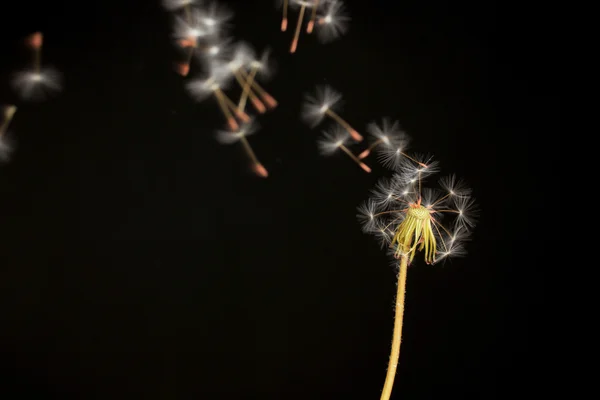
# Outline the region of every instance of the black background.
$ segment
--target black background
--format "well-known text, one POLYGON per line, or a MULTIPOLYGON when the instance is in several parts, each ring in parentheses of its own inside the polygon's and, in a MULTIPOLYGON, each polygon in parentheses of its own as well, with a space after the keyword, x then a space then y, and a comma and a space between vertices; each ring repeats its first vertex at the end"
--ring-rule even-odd
POLYGON ((386 116, 398 120, 413 139, 413 150, 435 153, 444 173, 456 173, 470 182, 482 211, 467 257, 436 267, 417 264, 409 270, 402 354, 392 399, 432 399, 442 395, 453 398, 488 399, 525 388, 521 370, 535 359, 531 341, 536 306, 542 303, 541 282, 532 282, 533 264, 525 262, 523 251, 530 233, 521 209, 527 188, 528 140, 540 126, 534 116, 558 106, 531 77, 541 45, 524 14, 492 2, 348 1, 353 20, 346 37, 325 46, 303 33, 296 55, 288 54, 296 13, 291 13, 289 32, 279 32, 280 14, 272 1, 222 1, 235 11, 232 34, 261 50, 270 46, 278 68, 272 80, 262 83, 281 103, 277 109, 258 118, 263 129, 249 140, 271 176, 263 181, 250 173, 241 147, 219 145, 213 132, 224 125, 214 100, 195 104, 184 90, 184 80, 171 69, 178 55, 170 38, 171 18, 157 0, 115 2, 28 2, 2 5, 0 103, 19 105, 10 131, 19 145, 11 163, 0 166, 0 317, 2 392, 8 398, 37 395, 49 398, 126 399, 377 399, 384 381, 392 331, 396 272, 373 238, 361 233, 355 212, 379 177, 391 174, 371 160, 372 174, 366 174, 342 154, 324 158, 315 149, 319 129, 311 130, 298 119, 303 96, 317 84, 329 84, 344 94, 343 116, 363 133, 367 123, 386 116), (9 89, 10 74, 30 62, 22 38, 34 31, 44 31, 43 62, 63 72, 64 92, 40 104, 22 103, 9 89))

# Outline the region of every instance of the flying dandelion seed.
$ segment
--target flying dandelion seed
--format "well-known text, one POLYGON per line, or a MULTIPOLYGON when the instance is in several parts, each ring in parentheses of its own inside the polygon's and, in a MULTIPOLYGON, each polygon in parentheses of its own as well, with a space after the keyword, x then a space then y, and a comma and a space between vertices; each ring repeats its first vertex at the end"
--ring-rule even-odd
POLYGON ((221 111, 226 120, 231 131, 236 131, 240 128, 236 119, 235 119, 231 109, 231 104, 235 109, 235 104, 223 91, 227 81, 227 76, 223 73, 225 69, 218 66, 213 66, 208 77, 203 79, 194 79, 189 81, 186 86, 187 90, 196 101, 202 101, 213 95, 214 95, 221 111))
POLYGON ((325 13, 318 18, 317 23, 317 36, 322 43, 328 43, 339 38, 347 32, 349 24, 351 20, 342 1, 336 0, 330 0, 325 7, 325 13))
MULTIPOLYGON (((392 153, 392 158, 407 156, 405 152, 409 141, 408 135, 400 129, 399 121, 392 121, 387 118, 383 118, 380 126, 376 122, 371 122, 367 127, 367 132, 370 134, 370 146, 358 155, 359 159, 363 159, 369 156, 374 149, 383 150, 379 153, 383 154, 379 159, 385 159, 389 158, 389 154, 392 153)), ((387 161, 382 163, 387 166, 387 161)))
MULTIPOLYGON (((272 73, 272 69, 269 63, 270 50, 265 50, 259 59, 255 58, 249 62, 249 72, 243 74, 241 79, 245 80, 245 84, 243 88, 238 107, 240 110, 244 110, 246 105, 247 100, 253 90, 255 79, 258 75, 265 77, 270 75, 272 73)), ((268 107, 273 108, 276 104, 270 101, 266 101, 268 107)))
MULTIPOLYGON (((252 90, 258 94, 264 103, 266 103, 269 108, 272 109, 277 107, 278 103, 273 96, 266 91, 254 80, 251 82, 252 90)), ((242 69, 239 71, 242 79, 247 80, 248 76, 246 72, 242 69)))
POLYGON ((372 172, 370 167, 369 167, 355 156, 346 146, 347 142, 351 138, 348 132, 341 126, 336 125, 328 131, 324 131, 322 137, 318 142, 319 149, 323 155, 330 155, 336 152, 338 149, 343 151, 347 155, 361 168, 368 173, 372 172))
POLYGON ((311 34, 314 28, 314 26, 317 14, 317 11, 321 3, 320 0, 313 0, 313 4, 311 16, 309 22, 308 21, 306 32, 309 34, 311 34))
MULTIPOLYGON (((242 90, 244 90, 246 83, 245 75, 243 71, 249 65, 250 65, 255 58, 253 49, 247 44, 240 41, 236 46, 231 59, 223 64, 228 70, 230 74, 236 79, 242 90)), ((266 108, 263 102, 255 95, 253 91, 249 91, 248 96, 256 111, 262 114, 266 112, 266 108)))
POLYGON ((299 8, 299 14, 295 32, 293 38, 290 49, 290 53, 295 53, 297 49, 298 44, 301 30, 305 15, 306 10, 315 7, 315 0, 290 0, 292 4, 289 4, 295 8, 299 8))
POLYGON ((33 52, 33 66, 15 74, 12 80, 13 89, 25 100, 39 101, 44 100, 54 93, 60 92, 62 88, 61 83, 61 74, 56 70, 50 67, 42 68, 41 57, 41 53, 43 45, 43 36, 41 32, 37 32, 26 38, 26 44, 33 52))
POLYGON ((235 131, 217 131, 217 141, 222 144, 233 144, 239 142, 243 145, 244 150, 251 162, 251 168, 254 173, 263 178, 268 177, 268 172, 266 169, 258 159, 248 141, 247 137, 257 132, 259 128, 256 122, 250 121, 244 124, 243 124, 235 131))
POLYGON ((390 248, 394 258, 399 261, 399 271, 393 339, 391 354, 381 400, 389 400, 391 393, 399 359, 403 320, 407 271, 408 265, 412 263, 417 253, 422 253, 426 264, 440 263, 447 259, 465 255, 464 244, 476 222, 477 210, 469 190, 464 183, 453 176, 442 178, 440 182, 441 190, 422 188, 422 180, 438 171, 436 163, 430 157, 419 155, 403 157, 397 165, 396 172, 391 179, 384 179, 376 186, 370 199, 359 207, 359 219, 362 223, 364 231, 375 235, 381 243, 390 248), (442 225, 442 216, 455 217, 442 225))
POLYGON ((317 86, 315 95, 306 95, 301 114, 302 119, 313 128, 320 124, 327 115, 349 132, 353 140, 360 142, 363 138, 350 124, 341 118, 333 109, 341 102, 342 98, 341 94, 337 92, 329 86, 317 86))

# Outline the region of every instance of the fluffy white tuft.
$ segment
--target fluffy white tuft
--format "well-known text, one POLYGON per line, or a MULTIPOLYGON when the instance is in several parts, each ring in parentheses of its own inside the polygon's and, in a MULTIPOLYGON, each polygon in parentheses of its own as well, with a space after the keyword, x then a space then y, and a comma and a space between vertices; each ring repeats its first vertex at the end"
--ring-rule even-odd
POLYGON ((319 40, 323 43, 328 43, 339 38, 339 37, 347 33, 351 19, 342 1, 337 0, 327 1, 324 7, 326 12, 317 19, 316 27, 319 40))
POLYGON ((25 100, 39 101, 44 100, 52 94, 62 91, 62 74, 53 68, 44 68, 39 71, 33 70, 27 70, 19 72, 15 75, 12 81, 12 85, 15 91, 25 100))
POLYGON ((323 119, 329 109, 333 110, 335 106, 339 104, 342 99, 341 94, 336 91, 331 87, 327 85, 316 86, 315 95, 310 94, 305 96, 305 100, 302 106, 302 111, 301 116, 303 120, 313 128, 317 126, 323 119))

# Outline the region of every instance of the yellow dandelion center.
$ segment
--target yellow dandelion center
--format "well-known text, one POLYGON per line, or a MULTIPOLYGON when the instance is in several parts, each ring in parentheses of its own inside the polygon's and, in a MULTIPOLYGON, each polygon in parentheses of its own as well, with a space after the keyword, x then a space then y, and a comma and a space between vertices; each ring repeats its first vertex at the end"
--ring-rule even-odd
POLYGON ((424 206, 414 205, 408 209, 407 213, 407 217, 412 217, 418 220, 423 220, 428 219, 430 215, 429 210, 427 210, 424 206))
POLYGON ((398 259, 402 256, 409 256, 411 263, 417 250, 424 250, 426 263, 432 263, 435 261, 436 245, 436 239, 433 230, 430 210, 423 206, 418 202, 410 205, 406 212, 405 218, 397 227, 392 243, 397 245, 395 255, 398 259))

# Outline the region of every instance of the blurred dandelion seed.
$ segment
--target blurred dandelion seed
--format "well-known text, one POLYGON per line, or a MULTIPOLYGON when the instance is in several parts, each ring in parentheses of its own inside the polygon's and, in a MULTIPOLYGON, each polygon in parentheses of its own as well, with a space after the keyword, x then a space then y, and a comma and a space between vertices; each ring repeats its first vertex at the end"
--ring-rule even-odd
MULTIPOLYGON (((277 107, 278 103, 275 99, 258 84, 256 80, 252 80, 251 83, 252 88, 262 99, 267 105, 271 109, 277 107)), ((243 69, 239 71, 243 79, 248 80, 248 75, 243 69)))
POLYGON ((408 136, 401 129, 398 121, 392 121, 387 118, 383 118, 382 121, 381 126, 374 122, 371 122, 367 127, 367 131, 370 136, 370 144, 367 149, 360 153, 358 157, 361 159, 368 157, 375 148, 381 149, 385 157, 391 151, 394 156, 404 156, 408 157, 405 152, 408 141, 408 136))
POLYGON ((324 14, 318 18, 317 29, 317 36, 322 43, 328 43, 338 38, 346 33, 351 19, 348 14, 342 1, 336 0, 330 0, 325 7, 325 14, 324 14))
MULTIPOLYGON (((269 74, 269 51, 265 50, 259 60, 255 58, 248 63, 250 68, 249 72, 244 71, 244 75, 240 74, 245 83, 244 87, 242 88, 242 92, 239 103, 238 108, 243 111, 245 108, 247 100, 252 91, 253 85, 255 79, 258 74, 265 75, 269 74)), ((268 108, 273 108, 273 103, 267 101, 268 108)))
POLYGON ((323 155, 330 155, 334 153, 339 149, 343 151, 347 155, 361 168, 367 173, 371 173, 371 168, 356 157, 346 146, 347 141, 350 139, 350 135, 342 126, 335 125, 328 131, 323 131, 323 135, 318 142, 318 147, 323 155))
POLYGON ((359 142, 364 138, 347 122, 338 115, 333 109, 342 99, 341 94, 337 92, 329 86, 325 85, 323 86, 317 86, 315 95, 306 95, 303 105, 301 118, 313 128, 320 124, 326 115, 330 117, 348 132, 354 141, 359 142))
POLYGON ((254 121, 250 121, 243 124, 234 132, 228 131, 217 131, 217 141, 222 144, 233 144, 239 142, 243 145, 244 150, 251 162, 251 168, 254 173, 263 178, 268 177, 268 172, 266 169, 258 159, 247 139, 247 137, 257 132, 259 126, 254 121))
POLYGON ((230 130, 235 131, 239 130, 239 126, 231 111, 229 104, 235 105, 231 99, 223 92, 222 87, 223 83, 222 78, 217 75, 213 75, 205 79, 195 79, 190 81, 186 86, 187 89, 192 96, 198 101, 202 101, 211 95, 214 95, 221 111, 226 120, 230 130))
POLYGON ((301 30, 303 21, 304 21, 305 13, 307 8, 309 9, 315 6, 315 0, 291 0, 291 4, 295 7, 300 7, 296 28, 291 45, 290 49, 290 53, 295 53, 297 49, 298 44, 301 30))
POLYGON ((288 20, 287 16, 288 10, 288 0, 282 0, 282 9, 283 7, 282 16, 281 27, 281 31, 284 32, 287 30, 288 20))
MULTIPOLYGON (((418 155, 403 158, 392 178, 380 181, 373 192, 373 196, 364 204, 359 207, 359 219, 363 225, 363 231, 376 235, 380 241, 391 248, 393 257, 399 261, 399 273, 393 338, 391 354, 381 400, 389 400, 391 393, 399 359, 403 320, 407 271, 408 265, 412 263, 417 252, 423 252, 425 263, 432 264, 442 262, 448 258, 465 254, 463 245, 469 235, 469 229, 474 226, 477 212, 474 200, 470 196, 470 191, 465 184, 453 175, 439 180, 444 191, 422 188, 422 180, 437 171, 437 164, 430 157, 418 155), (455 216, 453 222, 442 224, 441 220, 444 215, 455 216)), ((380 130, 373 127, 372 131, 380 134, 380 130)))
MULTIPOLYGON (((245 77, 247 74, 242 75, 244 70, 254 59, 254 52, 248 44, 241 42, 236 45, 232 58, 228 61, 224 63, 224 66, 236 80, 240 86, 243 91, 247 83, 245 77)), ((266 112, 266 108, 264 104, 256 95, 252 90, 248 90, 248 96, 256 111, 262 114, 266 112)))
POLYGON ((37 31, 26 38, 26 46, 33 50, 33 64, 31 68, 19 72, 15 74, 12 80, 12 84, 13 88, 23 99, 28 100, 40 101, 46 99, 48 96, 61 90, 61 74, 56 70, 52 68, 42 68, 41 55, 43 44, 43 34, 37 31))

